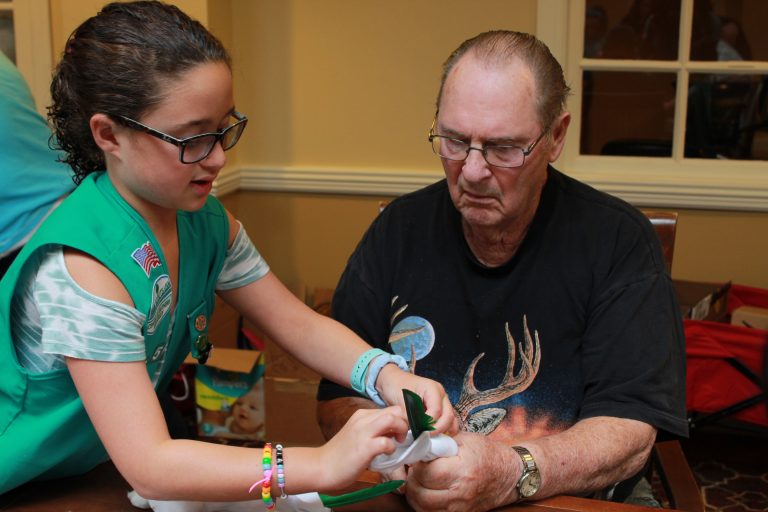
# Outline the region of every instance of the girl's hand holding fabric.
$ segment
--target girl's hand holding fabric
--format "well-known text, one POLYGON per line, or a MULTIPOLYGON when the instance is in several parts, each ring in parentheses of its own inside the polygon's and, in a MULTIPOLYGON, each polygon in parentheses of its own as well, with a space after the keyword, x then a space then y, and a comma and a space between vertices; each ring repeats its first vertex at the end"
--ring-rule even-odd
POLYGON ((363 409, 356 411, 342 429, 319 450, 320 463, 316 467, 321 468, 317 479, 325 479, 324 485, 317 487, 325 489, 340 489, 352 484, 362 471, 366 469, 375 455, 392 453, 396 446, 395 440, 400 442, 404 440, 409 427, 403 407, 388 407, 381 409, 363 409))

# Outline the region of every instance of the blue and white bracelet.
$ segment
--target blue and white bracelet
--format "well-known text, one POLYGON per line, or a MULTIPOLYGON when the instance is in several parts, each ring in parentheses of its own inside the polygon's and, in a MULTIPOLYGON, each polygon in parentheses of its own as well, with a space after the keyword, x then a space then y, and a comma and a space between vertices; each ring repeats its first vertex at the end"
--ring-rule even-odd
POLYGON ((351 373, 350 380, 352 389, 361 394, 365 394, 366 385, 365 384, 365 376, 371 361, 378 356, 388 354, 384 351, 376 347, 365 352, 359 357, 354 366, 351 373))
POLYGON ((353 389, 359 393, 367 395, 375 403, 381 407, 386 406, 375 387, 381 369, 386 365, 390 363, 396 364, 403 371, 408 371, 408 365, 406 361, 402 356, 391 354, 380 349, 375 348, 367 351, 360 356, 353 369, 351 375, 351 384, 353 389))

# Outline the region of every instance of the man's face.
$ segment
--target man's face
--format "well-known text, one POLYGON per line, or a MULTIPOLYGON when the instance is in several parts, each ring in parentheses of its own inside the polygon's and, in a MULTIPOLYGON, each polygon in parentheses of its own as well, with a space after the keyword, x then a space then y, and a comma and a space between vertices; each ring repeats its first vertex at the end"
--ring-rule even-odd
MULTIPOLYGON (((535 108, 535 81, 527 65, 518 59, 500 68, 489 67, 477 62, 473 56, 465 55, 453 68, 445 83, 434 133, 469 142, 474 148, 490 144, 511 145, 526 149, 543 133, 535 108)), ((452 201, 470 227, 503 229, 514 224, 515 219, 535 211, 540 192, 546 180, 546 169, 552 155, 550 138, 545 136, 525 159, 524 165, 517 168, 504 168, 488 165, 480 151, 470 151, 465 161, 442 160, 452 201)))

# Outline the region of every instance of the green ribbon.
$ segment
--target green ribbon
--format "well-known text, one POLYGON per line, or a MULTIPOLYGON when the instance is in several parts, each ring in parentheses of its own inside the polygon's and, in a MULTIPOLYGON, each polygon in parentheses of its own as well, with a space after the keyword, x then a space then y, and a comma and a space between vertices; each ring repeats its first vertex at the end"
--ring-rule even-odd
POLYGON ((325 507, 330 508, 339 507, 371 499, 391 492, 398 488, 405 483, 403 480, 394 480, 382 483, 375 486, 337 496, 331 496, 323 494, 319 494, 320 499, 325 507))

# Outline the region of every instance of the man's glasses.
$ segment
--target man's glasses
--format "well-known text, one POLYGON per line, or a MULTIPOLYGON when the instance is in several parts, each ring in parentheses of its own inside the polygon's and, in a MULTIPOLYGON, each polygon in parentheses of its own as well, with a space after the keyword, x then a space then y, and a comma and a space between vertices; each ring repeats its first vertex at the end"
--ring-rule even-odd
POLYGON ((527 156, 531 153, 546 133, 547 129, 530 145, 526 148, 508 145, 487 144, 481 147, 473 147, 468 142, 434 133, 435 120, 434 120, 428 136, 433 152, 443 158, 455 161, 464 161, 472 150, 480 151, 487 163, 492 166, 506 168, 515 168, 523 165, 527 156))
POLYGON ((127 126, 133 129, 144 132, 159 139, 179 147, 179 159, 181 163, 192 164, 204 160, 212 151, 216 143, 221 142, 222 149, 226 151, 232 148, 238 141, 247 123, 247 117, 233 110, 232 116, 236 122, 220 131, 200 134, 180 139, 149 127, 126 116, 118 115, 113 116, 123 120, 127 126))

